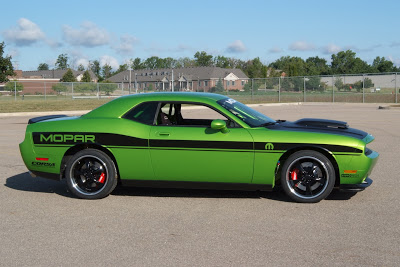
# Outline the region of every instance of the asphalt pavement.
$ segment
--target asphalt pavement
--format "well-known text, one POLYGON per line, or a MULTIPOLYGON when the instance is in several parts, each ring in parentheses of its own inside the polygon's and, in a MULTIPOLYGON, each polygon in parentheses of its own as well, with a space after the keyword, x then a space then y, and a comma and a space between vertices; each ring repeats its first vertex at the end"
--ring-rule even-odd
POLYGON ((316 204, 299 204, 293 202, 281 192, 258 192, 125 188, 118 187, 114 193, 105 199, 90 201, 75 198, 67 189, 65 181, 59 182, 30 176, 20 156, 18 145, 23 139, 27 121, 31 116, 0 116, 0 266, 246 266, 400 266, 400 196, 398 187, 400 183, 400 108, 378 109, 379 104, 350 104, 308 103, 300 105, 258 105, 252 106, 272 118, 291 120, 308 117, 344 120, 352 127, 361 129, 374 135, 377 139, 368 147, 380 153, 380 158, 371 175, 374 182, 370 188, 357 194, 333 192, 328 199, 316 204))

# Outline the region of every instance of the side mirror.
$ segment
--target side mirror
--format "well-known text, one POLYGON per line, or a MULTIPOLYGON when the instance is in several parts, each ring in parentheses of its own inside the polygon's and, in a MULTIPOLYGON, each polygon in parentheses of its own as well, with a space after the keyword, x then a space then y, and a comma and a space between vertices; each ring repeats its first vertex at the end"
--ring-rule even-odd
POLYGON ((229 130, 226 125, 226 122, 222 120, 218 119, 211 121, 211 128, 215 130, 219 130, 223 133, 228 133, 229 131, 229 130))

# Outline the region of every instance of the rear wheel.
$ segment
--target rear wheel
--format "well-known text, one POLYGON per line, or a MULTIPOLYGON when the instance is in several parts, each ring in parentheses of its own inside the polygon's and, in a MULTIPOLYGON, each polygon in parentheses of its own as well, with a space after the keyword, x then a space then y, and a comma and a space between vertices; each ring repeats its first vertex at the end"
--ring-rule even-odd
POLYGON ((89 199, 97 199, 106 197, 113 191, 117 184, 117 173, 115 165, 108 155, 101 151, 93 149, 85 149, 75 154, 68 162, 66 168, 66 175, 67 185, 73 194, 80 198, 89 199))
POLYGON ((284 163, 281 174, 281 185, 287 195, 297 202, 308 203, 314 203, 326 198, 331 192, 334 186, 335 180, 335 172, 331 162, 328 158, 319 152, 308 150, 299 151, 291 155, 284 163))

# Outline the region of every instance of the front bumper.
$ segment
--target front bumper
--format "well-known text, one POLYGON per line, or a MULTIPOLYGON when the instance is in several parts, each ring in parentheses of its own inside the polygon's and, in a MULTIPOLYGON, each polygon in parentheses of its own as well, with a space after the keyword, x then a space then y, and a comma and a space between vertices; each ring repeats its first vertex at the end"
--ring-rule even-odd
POLYGON ((373 180, 368 177, 360 184, 344 184, 340 185, 340 191, 345 192, 359 192, 364 190, 368 187, 373 183, 373 180))

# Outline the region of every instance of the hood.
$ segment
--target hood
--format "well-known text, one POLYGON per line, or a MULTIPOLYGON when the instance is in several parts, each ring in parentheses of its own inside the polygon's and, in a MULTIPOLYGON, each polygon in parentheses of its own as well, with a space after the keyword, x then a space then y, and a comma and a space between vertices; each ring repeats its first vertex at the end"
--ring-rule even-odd
POLYGON ((347 122, 333 120, 319 119, 305 118, 292 122, 288 121, 284 121, 278 120, 276 124, 271 125, 267 126, 268 129, 275 130, 289 131, 308 132, 312 132, 332 134, 341 135, 356 138, 361 140, 365 138, 369 134, 365 132, 354 128, 349 128, 347 122))

